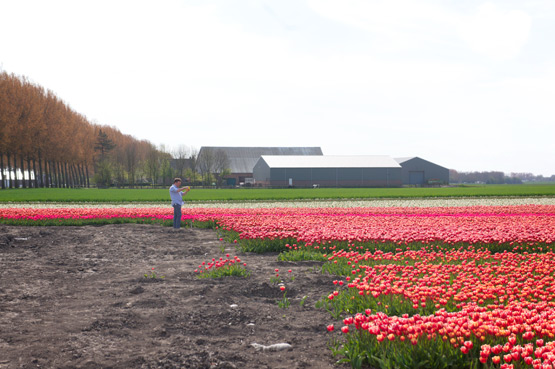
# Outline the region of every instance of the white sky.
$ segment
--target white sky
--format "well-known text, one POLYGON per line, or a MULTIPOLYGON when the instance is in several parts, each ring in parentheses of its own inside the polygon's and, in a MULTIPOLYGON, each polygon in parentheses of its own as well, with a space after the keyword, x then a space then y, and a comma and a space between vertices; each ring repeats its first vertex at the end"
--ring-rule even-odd
POLYGON ((165 146, 320 146, 326 155, 390 155, 394 157, 417 156, 457 171, 481 171, 528 172, 549 176, 555 173, 555 0, 440 1, 436 0, 262 0, 178 1, 0 0, 0 69, 23 76, 53 92, 92 122, 114 126, 124 133, 165 146))

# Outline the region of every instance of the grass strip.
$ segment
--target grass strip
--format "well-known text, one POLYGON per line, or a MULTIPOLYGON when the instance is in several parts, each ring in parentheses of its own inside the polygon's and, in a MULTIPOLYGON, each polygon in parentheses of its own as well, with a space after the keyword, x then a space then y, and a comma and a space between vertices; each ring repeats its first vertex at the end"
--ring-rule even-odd
MULTIPOLYGON (((194 189, 183 199, 188 202, 205 201, 262 201, 334 199, 410 198, 491 197, 529 197, 544 196, 551 197, 555 196, 555 184, 544 184, 540 185, 484 185, 432 188, 328 188, 306 189, 299 188, 281 189, 248 188, 232 189, 194 189)), ((94 188, 70 189, 46 188, 48 189, 10 189, 0 190, 0 203, 16 202, 20 203, 31 202, 75 202, 108 203, 150 202, 169 202, 169 193, 167 189, 98 189, 94 188)))

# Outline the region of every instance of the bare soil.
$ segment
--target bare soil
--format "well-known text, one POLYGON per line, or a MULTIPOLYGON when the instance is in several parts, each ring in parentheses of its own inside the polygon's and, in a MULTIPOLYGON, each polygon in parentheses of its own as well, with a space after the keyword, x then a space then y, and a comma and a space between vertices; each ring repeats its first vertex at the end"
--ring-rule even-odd
POLYGON ((118 225, 71 227, 30 227, 0 226, 0 368, 309 368, 346 368, 346 364, 337 364, 328 347, 331 339, 339 337, 340 332, 326 332, 326 325, 333 322, 329 312, 315 308, 316 301, 333 291, 332 276, 321 274, 318 262, 278 262, 276 254, 245 254, 236 252, 234 245, 221 242, 214 231, 186 228, 177 231, 157 225, 124 224, 118 225), (198 279, 194 271, 202 261, 225 257, 225 253, 240 256, 252 274, 249 278, 198 279), (284 295, 270 280, 276 268, 284 275, 291 306, 286 309, 280 308, 277 303, 284 295), (282 351, 257 350, 252 343, 267 345, 287 342, 292 348, 282 351), (152 272, 152 267, 158 278, 145 278, 144 274, 152 272), (292 282, 288 269, 295 278, 292 282))

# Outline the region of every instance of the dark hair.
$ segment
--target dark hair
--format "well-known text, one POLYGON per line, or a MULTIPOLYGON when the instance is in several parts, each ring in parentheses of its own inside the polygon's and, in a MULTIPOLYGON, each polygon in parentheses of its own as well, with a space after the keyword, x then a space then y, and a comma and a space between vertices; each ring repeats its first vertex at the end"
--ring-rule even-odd
POLYGON ((181 182, 181 179, 179 178, 175 178, 174 181, 174 183, 179 182, 181 182))

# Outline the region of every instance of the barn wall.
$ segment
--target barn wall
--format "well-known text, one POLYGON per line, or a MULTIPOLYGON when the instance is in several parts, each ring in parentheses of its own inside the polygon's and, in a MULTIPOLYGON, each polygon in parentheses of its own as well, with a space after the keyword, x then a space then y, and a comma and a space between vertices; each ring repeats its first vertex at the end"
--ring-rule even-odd
MULTIPOLYGON (((285 187, 289 185, 289 179, 293 180, 293 186, 298 187, 311 187, 316 184, 322 187, 396 187, 401 186, 401 168, 269 168, 270 172, 269 181, 265 184, 273 186, 280 186, 285 187)), ((258 168, 255 166, 255 175, 258 175, 258 168)))
POLYGON ((260 159, 259 159, 255 165, 253 169, 253 176, 255 180, 255 183, 265 184, 270 182, 270 176, 271 174, 270 169, 268 165, 264 160, 260 159))
POLYGON ((321 181, 329 180, 335 177, 335 172, 333 168, 312 168, 312 180, 316 182, 317 184, 320 180, 321 181))

